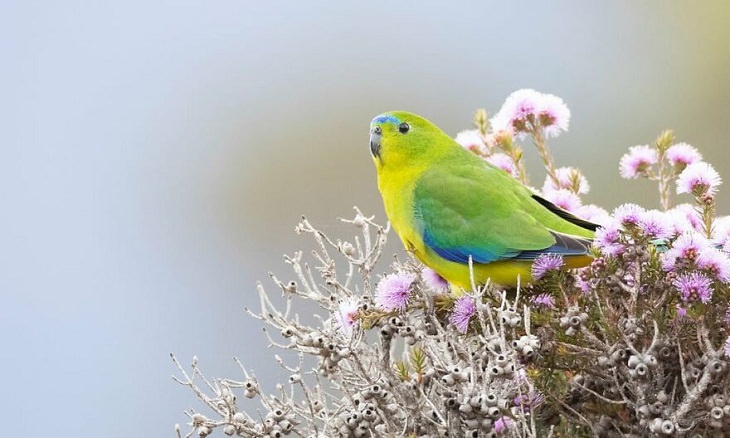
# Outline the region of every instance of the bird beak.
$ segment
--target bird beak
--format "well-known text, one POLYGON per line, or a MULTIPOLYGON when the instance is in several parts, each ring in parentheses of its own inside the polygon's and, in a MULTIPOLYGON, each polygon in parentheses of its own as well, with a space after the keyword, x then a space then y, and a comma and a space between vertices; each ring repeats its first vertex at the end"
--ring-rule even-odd
POLYGON ((370 147, 372 155, 376 158, 380 156, 381 144, 381 137, 382 131, 379 126, 376 126, 371 129, 370 134, 370 147))

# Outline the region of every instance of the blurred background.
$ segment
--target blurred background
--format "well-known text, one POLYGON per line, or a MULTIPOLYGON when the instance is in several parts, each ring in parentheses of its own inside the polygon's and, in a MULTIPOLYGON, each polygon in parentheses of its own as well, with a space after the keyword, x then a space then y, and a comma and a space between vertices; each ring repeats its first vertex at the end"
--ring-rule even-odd
MULTIPOLYGON (((62 436, 173 436, 173 424, 185 422, 182 409, 201 406, 191 392, 169 379, 176 371, 167 354, 174 351, 186 365, 196 353, 206 375, 239 378, 233 355, 255 370, 267 391, 288 375, 275 366, 259 323, 244 314, 243 306, 256 307, 255 281, 270 285, 268 270, 291 279, 282 257, 310 243, 293 231, 301 214, 338 237, 351 235, 336 217, 351 217, 353 204, 385 222, 368 148, 368 124, 373 116, 390 109, 406 109, 427 116, 452 135, 471 126, 472 113, 481 106, 494 114, 510 92, 524 87, 561 96, 573 112, 570 131, 550 143, 558 164, 582 167, 593 189, 583 200, 612 209, 626 200, 657 208, 656 186, 646 181, 625 181, 618 177, 618 160, 628 146, 649 143, 665 128, 675 128, 678 139, 696 145, 725 179, 729 181, 730 89, 730 5, 727 1, 510 2, 498 3, 359 2, 143 1, 107 2, 89 1, 43 2, 0 2, 0 293, 0 360, 4 394, 0 402, 8 434, 62 436)), ((541 186, 544 177, 534 152, 526 147, 532 182, 541 186)), ((730 187, 719 192, 720 213, 730 214, 730 187)), ((392 252, 400 251, 393 236, 392 252)))

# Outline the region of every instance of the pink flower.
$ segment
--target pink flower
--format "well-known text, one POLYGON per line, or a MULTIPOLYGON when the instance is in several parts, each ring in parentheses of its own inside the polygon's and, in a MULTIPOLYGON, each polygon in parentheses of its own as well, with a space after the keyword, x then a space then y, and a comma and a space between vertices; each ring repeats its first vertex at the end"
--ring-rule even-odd
POLYGON ((625 247, 620 241, 620 228, 618 222, 612 221, 597 230, 594 237, 594 246, 598 248, 603 254, 614 257, 623 254, 625 247))
POLYGON ((730 216, 721 216, 723 217, 718 217, 713 221, 712 232, 712 237, 713 241, 720 245, 726 245, 730 237, 730 216))
POLYGON ((526 412, 530 410, 531 408, 536 407, 542 404, 544 400, 543 395, 538 392, 534 391, 530 391, 526 394, 523 394, 518 396, 513 399, 513 404, 518 407, 522 408, 522 410, 526 412))
POLYGON ((581 203, 580 198, 576 194, 569 190, 565 189, 561 189, 553 191, 544 194, 544 198, 561 208, 567 211, 572 212, 576 210, 580 207, 581 203))
POLYGON ((466 130, 459 132, 455 138, 455 141, 461 145, 462 147, 478 154, 485 154, 485 142, 479 130, 474 130, 466 130))
POLYGON ((542 94, 542 101, 539 107, 539 117, 541 125, 544 126, 545 137, 557 137, 561 131, 568 131, 571 114, 567 106, 561 98, 551 94, 542 94))
POLYGON ((699 301, 706 303, 711 299, 713 291, 712 286, 712 281, 704 274, 696 272, 687 273, 681 274, 673 281, 673 285, 679 290, 682 300, 686 302, 694 302, 699 301))
POLYGON ((537 111, 537 106, 540 99, 540 93, 531 89, 522 89, 514 92, 507 98, 498 112, 489 120, 493 131, 497 132, 503 130, 513 133, 524 132, 524 126, 520 129, 515 129, 515 122, 520 123, 524 125, 526 118, 531 115, 534 116, 537 111))
POLYGON ((476 314, 476 305, 474 299, 466 294, 456 300, 453 311, 449 317, 449 321, 462 333, 466 333, 470 319, 476 314))
POLYGON ((577 194, 585 194, 589 192, 590 187, 585 177, 580 172, 578 169, 571 167, 563 167, 556 169, 556 175, 558 182, 558 184, 548 175, 543 186, 542 191, 544 193, 561 189, 567 189, 572 191, 577 194))
MULTIPOLYGON (((578 276, 575 282, 575 286, 579 288, 581 292, 581 293, 585 295, 591 293, 592 289, 590 281, 587 281, 583 279, 578 276)), ((590 268, 586 268, 584 269, 588 269, 590 268)))
POLYGON ((359 310, 359 300, 354 297, 343 299, 339 304, 335 314, 335 318, 338 328, 349 337, 352 333, 354 326, 358 323, 357 319, 359 310))
POLYGON ((449 283, 442 277, 432 269, 427 267, 424 267, 421 273, 422 278, 425 285, 430 289, 434 291, 439 293, 443 293, 447 291, 449 287, 449 283))
POLYGON ((499 168, 505 171, 512 176, 516 176, 516 171, 514 161, 507 154, 501 153, 494 153, 486 158, 486 161, 499 168))
POLYGON ((601 225, 605 225, 611 221, 609 214, 606 210, 596 205, 592 204, 588 204, 580 207, 574 213, 579 217, 591 222, 601 225))
POLYGON ((555 307, 553 298, 549 293, 543 293, 531 298, 531 302, 538 307, 542 307, 550 309, 554 309, 555 307))
POLYGON ((657 210, 649 210, 640 214, 639 222, 638 225, 644 235, 651 238, 658 239, 663 239, 671 237, 673 234, 673 229, 672 224, 668 217, 664 213, 657 210))
POLYGON ((498 113, 490 121, 493 131, 505 130, 522 137, 533 127, 539 127, 543 129, 546 137, 555 137, 562 131, 567 131, 570 119, 570 111, 563 101, 559 97, 549 94, 543 94, 531 89, 522 89, 512 93, 505 101, 498 113))
POLYGON ((410 295, 410 287, 415 279, 414 274, 402 273, 394 273, 385 276, 381 279, 376 288, 375 295, 375 302, 377 306, 387 311, 397 310, 400 311, 405 311, 410 295))
POLYGON ((722 181, 719 175, 709 163, 703 162, 697 162, 687 166, 679 175, 676 182, 678 194, 687 193, 697 196, 708 195, 714 195, 722 181))
POLYGON ((665 155, 670 164, 674 166, 686 166, 698 162, 702 160, 702 155, 692 146, 686 143, 678 143, 669 147, 666 152, 665 155))
POLYGON ((658 154, 655 148, 645 145, 641 145, 637 146, 629 147, 629 152, 622 156, 620 163, 620 173, 623 178, 631 179, 646 175, 650 167, 658 161, 658 154))
POLYGON ((612 215, 621 225, 626 226, 638 226, 642 216, 645 214, 645 210, 641 207, 635 204, 627 203, 618 207, 614 210, 612 215))
POLYGON ((699 255, 696 260, 697 267, 710 273, 719 281, 726 282, 730 281, 730 259, 721 251, 711 246, 708 246, 700 251, 699 255))
POLYGON ((531 268, 531 273, 534 280, 538 280, 544 277, 548 272, 560 269, 564 265, 563 259, 560 255, 548 253, 539 255, 534 261, 531 268))
POLYGON ((692 230, 701 231, 703 227, 703 224, 695 208, 689 204, 683 203, 685 204, 680 204, 667 212, 673 224, 675 231, 675 235, 692 230))
POLYGON ((503 416, 494 422, 493 426, 495 433, 500 434, 504 432, 513 426, 513 420, 507 416, 503 416))
POLYGON ((694 263, 702 251, 712 246, 710 242, 703 236, 693 231, 681 234, 672 244, 672 247, 662 255, 662 266, 665 271, 673 271, 679 267, 694 263), (676 266, 678 261, 681 266, 676 266))

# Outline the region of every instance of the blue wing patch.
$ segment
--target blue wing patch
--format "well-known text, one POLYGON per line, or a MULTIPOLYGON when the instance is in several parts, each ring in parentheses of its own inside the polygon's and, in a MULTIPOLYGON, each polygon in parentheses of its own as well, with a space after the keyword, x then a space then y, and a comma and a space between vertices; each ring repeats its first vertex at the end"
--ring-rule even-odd
POLYGON ((566 235, 560 233, 550 232, 556 239, 556 243, 551 246, 544 249, 536 250, 507 250, 499 254, 484 248, 459 247, 447 248, 439 247, 430 233, 426 230, 423 237, 424 243, 441 257, 447 260, 454 262, 468 264, 470 255, 474 263, 488 264, 492 262, 511 259, 527 261, 535 260, 539 255, 552 253, 564 256, 575 256, 588 254, 592 243, 591 239, 566 235))
POLYGON ((485 264, 500 260, 512 258, 519 255, 521 251, 508 251, 502 254, 498 254, 485 248, 456 247, 450 248, 439 247, 435 242, 432 235, 427 230, 423 236, 424 243, 444 259, 454 262, 468 264, 470 256, 474 263, 478 263, 485 264))

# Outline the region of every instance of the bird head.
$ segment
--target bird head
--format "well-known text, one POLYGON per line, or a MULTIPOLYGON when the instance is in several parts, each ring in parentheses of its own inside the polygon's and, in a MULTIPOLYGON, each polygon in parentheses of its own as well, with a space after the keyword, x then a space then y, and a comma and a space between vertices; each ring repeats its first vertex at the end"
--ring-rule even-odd
POLYGON ((440 156, 452 149, 456 143, 449 136, 428 120, 415 114, 403 111, 392 111, 376 116, 372 121, 370 127, 370 149, 377 168, 380 170, 385 167, 393 169, 411 166, 418 166, 440 156))

